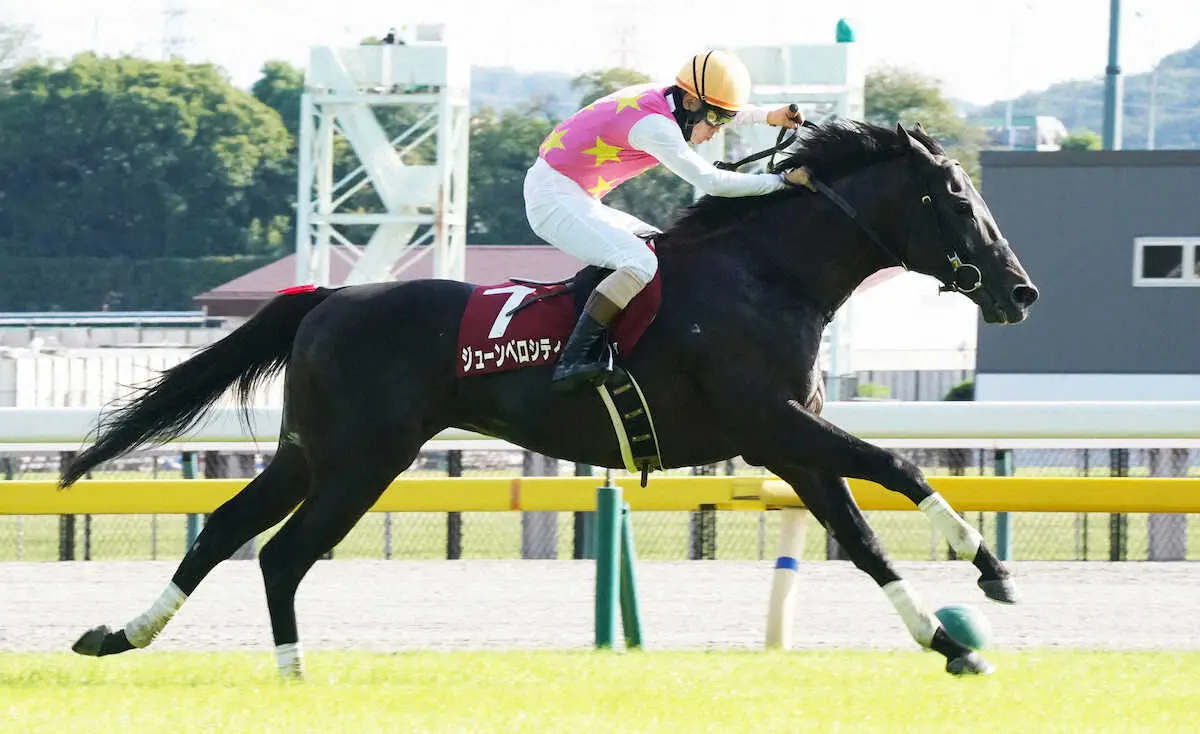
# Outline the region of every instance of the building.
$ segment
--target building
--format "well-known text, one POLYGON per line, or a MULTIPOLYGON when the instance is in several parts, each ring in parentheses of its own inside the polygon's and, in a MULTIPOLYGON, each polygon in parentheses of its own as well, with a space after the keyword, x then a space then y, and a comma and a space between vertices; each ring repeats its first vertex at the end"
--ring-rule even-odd
POLYGON ((1200 210, 1195 193, 1200 190, 1200 151, 1062 151, 1050 153, 985 151, 981 157, 985 194, 994 216, 1042 294, 1028 321, 1016 326, 979 328, 977 347, 977 400, 1171 400, 1200 398, 1200 210))

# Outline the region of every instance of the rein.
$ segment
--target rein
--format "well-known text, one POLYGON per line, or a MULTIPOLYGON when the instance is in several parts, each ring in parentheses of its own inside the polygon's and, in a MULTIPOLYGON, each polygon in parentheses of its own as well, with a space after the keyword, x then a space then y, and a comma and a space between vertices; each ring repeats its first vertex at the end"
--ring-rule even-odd
MULTIPOLYGON (((906 261, 894 250, 887 246, 875 230, 862 218, 854 207, 831 187, 810 173, 808 183, 850 218, 875 246, 906 271, 910 270, 906 261)), ((962 260, 953 248, 946 248, 946 257, 952 268, 952 278, 950 282, 943 280, 938 293, 953 292, 968 294, 982 287, 982 274, 978 267, 962 260)), ((798 137, 798 130, 793 130, 790 136, 785 139, 786 129, 780 129, 775 145, 734 162, 715 162, 715 167, 724 170, 735 171, 742 166, 769 156, 767 173, 781 173, 781 167, 775 167, 774 157, 792 145, 798 137)), ((928 207, 932 216, 938 240, 942 239, 941 219, 932 205, 932 199, 928 193, 921 197, 922 205, 928 207)), ((817 125, 806 119, 801 126, 817 129, 817 125)))

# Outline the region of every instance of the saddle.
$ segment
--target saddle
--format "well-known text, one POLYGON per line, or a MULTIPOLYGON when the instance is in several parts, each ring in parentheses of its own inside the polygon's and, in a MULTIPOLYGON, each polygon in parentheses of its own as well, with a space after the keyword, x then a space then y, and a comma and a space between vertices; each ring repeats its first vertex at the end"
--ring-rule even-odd
MULTIPOLYGON (((502 283, 474 287, 459 327, 457 375, 460 379, 555 363, 592 290, 612 270, 589 266, 566 280, 547 282, 514 277, 502 283)), ((620 364, 622 357, 628 356, 654 317, 661 302, 661 281, 658 273, 615 319, 609 329, 615 356, 613 377, 597 391, 612 421, 626 469, 633 473, 641 472, 644 487, 649 472, 663 467, 649 407, 634 377, 620 364)))

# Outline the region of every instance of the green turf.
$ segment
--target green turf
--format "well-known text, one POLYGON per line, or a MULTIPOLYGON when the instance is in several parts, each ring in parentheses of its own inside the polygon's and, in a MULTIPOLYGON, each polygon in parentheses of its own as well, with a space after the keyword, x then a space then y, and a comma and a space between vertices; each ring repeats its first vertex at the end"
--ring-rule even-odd
POLYGON ((955 679, 941 671, 940 656, 915 652, 828 651, 781 653, 736 652, 638 653, 547 652, 413 653, 313 653, 308 656, 309 683, 300 686, 277 681, 270 653, 138 653, 98 661, 65 654, 7 654, 0 657, 0 729, 25 732, 299 732, 907 732, 1158 732, 1194 730, 1200 690, 1200 653, 1004 652, 991 655, 999 670, 988 678, 955 679))

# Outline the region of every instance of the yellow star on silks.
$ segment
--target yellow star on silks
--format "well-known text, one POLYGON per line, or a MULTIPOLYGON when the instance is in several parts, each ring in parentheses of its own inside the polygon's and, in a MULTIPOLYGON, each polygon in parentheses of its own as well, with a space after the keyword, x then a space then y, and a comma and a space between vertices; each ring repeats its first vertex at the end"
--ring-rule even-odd
POLYGON ((591 194, 596 197, 600 197, 613 189, 613 185, 605 180, 603 177, 598 177, 596 185, 592 188, 587 190, 589 194, 591 194))
POLYGON ((631 95, 633 96, 621 97, 616 99, 617 104, 616 113, 620 113, 623 109, 631 107, 632 108, 640 111, 640 107, 638 105, 640 99, 640 95, 631 95))
POLYGON ((540 153, 545 154, 554 149, 565 149, 562 139, 568 129, 563 128, 554 130, 550 133, 540 147, 540 153))
POLYGON ((582 151, 585 155, 592 155, 596 157, 595 165, 598 166, 605 162, 619 162, 620 159, 618 155, 622 148, 605 143, 601 138, 597 137, 595 147, 582 151))

